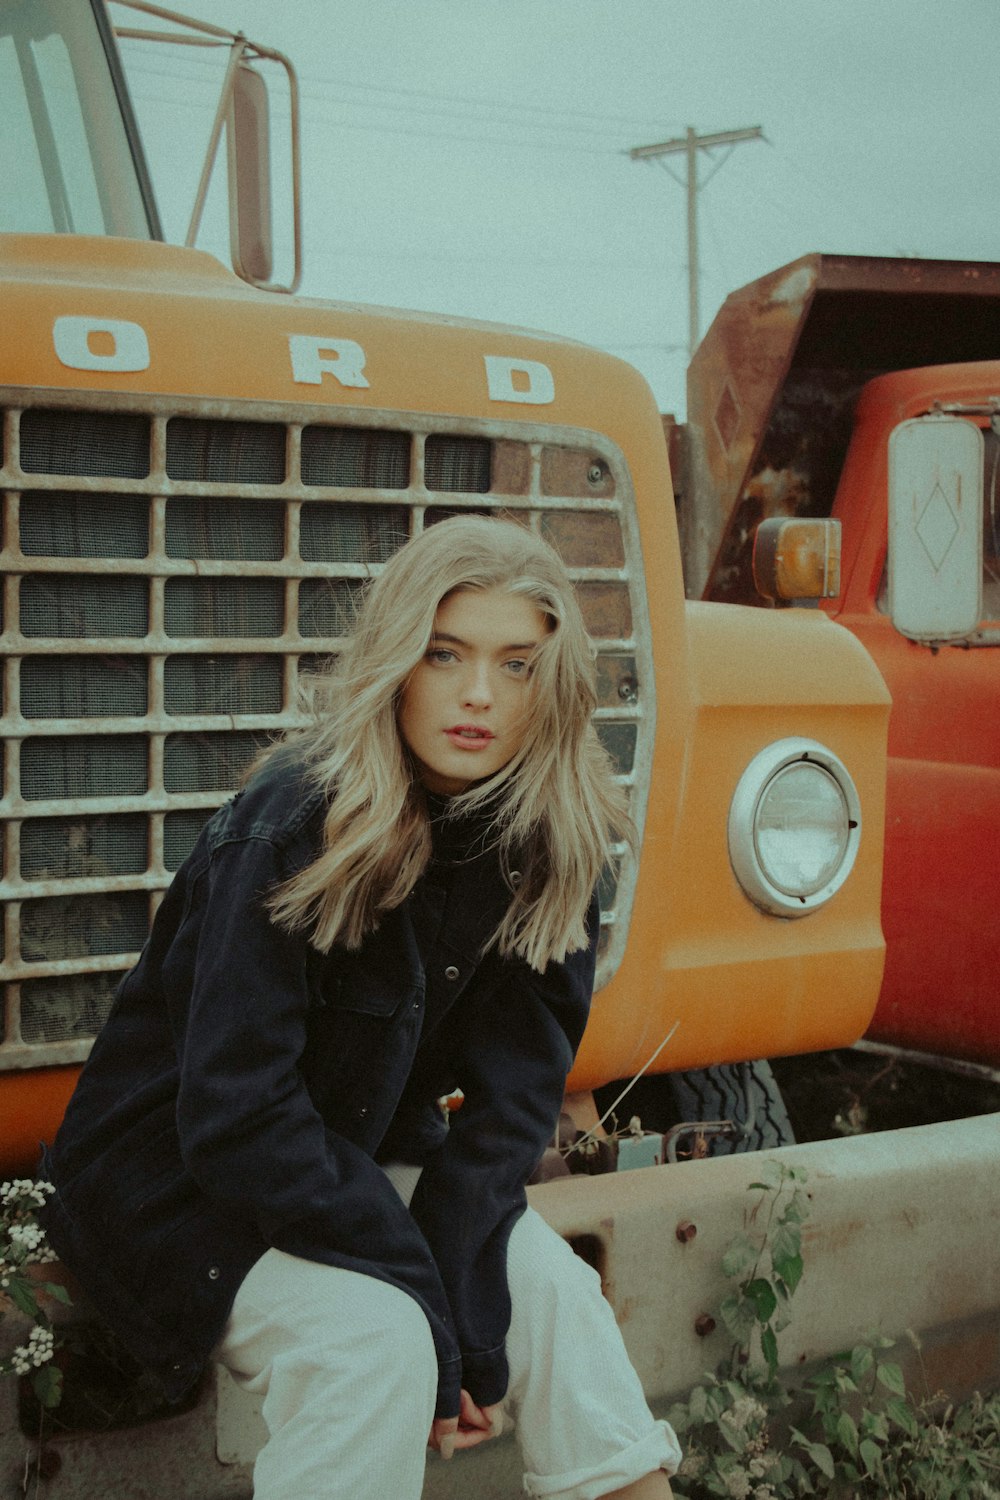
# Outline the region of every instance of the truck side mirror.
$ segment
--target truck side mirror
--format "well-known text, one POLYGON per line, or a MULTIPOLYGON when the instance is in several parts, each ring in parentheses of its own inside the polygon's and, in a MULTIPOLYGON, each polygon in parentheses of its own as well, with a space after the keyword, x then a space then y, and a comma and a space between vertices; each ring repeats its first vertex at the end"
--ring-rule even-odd
MULTIPOLYGON (((264 290, 294 293, 301 278, 301 211, 298 83, 292 65, 283 54, 248 41, 242 34, 227 33, 214 26, 169 14, 171 18, 195 29, 231 39, 230 54, 184 244, 195 246, 224 125, 226 129, 229 193, 230 249, 233 268, 243 279, 264 290), (289 90, 291 167, 290 180, 293 242, 292 278, 285 285, 272 281, 273 265, 269 112, 267 84, 251 63, 268 59, 284 67, 289 90)), ((142 33, 152 40, 172 40, 174 34, 142 33)))
POLYGON ((754 535, 752 566, 754 582, 758 593, 765 598, 787 600, 837 597, 840 591, 841 527, 840 520, 774 517, 760 522, 754 535))
POLYGON ((980 428, 964 418, 936 413, 903 422, 891 434, 889 444, 888 537, 889 608, 893 624, 903 635, 916 641, 949 641, 971 635, 982 617, 982 555, 984 444, 980 428))
POLYGON ((235 74, 226 132, 227 140, 230 235, 230 252, 234 270, 244 279, 257 284, 270 282, 273 272, 270 159, 271 155, 267 87, 261 75, 241 61, 235 74))

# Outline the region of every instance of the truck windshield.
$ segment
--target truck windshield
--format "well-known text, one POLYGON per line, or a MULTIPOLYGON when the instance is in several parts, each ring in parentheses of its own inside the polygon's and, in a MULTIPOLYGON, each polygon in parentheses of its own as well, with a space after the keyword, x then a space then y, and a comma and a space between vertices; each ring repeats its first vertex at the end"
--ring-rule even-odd
POLYGON ((6 184, 0 199, 0 232, 66 233, 150 238, 150 230, 138 175, 97 16, 88 0, 0 0, 0 131, 6 184))

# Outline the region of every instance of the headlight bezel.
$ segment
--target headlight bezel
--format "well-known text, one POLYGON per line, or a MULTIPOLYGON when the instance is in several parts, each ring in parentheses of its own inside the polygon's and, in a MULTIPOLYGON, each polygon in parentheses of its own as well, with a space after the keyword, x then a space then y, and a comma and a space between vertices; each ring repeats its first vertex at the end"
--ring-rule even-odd
POLYGON ((768 914, 784 917, 802 917, 826 904, 845 883, 854 865, 861 837, 861 809, 857 788, 843 760, 820 742, 802 737, 789 737, 771 743, 753 757, 741 775, 731 801, 728 819, 728 841, 730 861, 741 888, 753 903, 768 914), (758 843, 758 817, 764 797, 784 771, 798 765, 810 766, 833 782, 843 799, 847 827, 842 854, 832 873, 816 889, 795 891, 778 883, 768 871, 758 843))

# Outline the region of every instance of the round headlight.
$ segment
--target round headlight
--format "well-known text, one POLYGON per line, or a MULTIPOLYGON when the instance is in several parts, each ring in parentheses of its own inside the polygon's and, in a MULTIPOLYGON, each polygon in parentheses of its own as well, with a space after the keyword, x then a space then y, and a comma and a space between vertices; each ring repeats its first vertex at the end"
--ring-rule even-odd
POLYGON ((746 894, 766 912, 786 916, 803 915, 827 901, 843 883, 853 866, 860 836, 860 804, 853 781, 840 759, 816 741, 795 738, 775 742, 753 758, 736 787, 729 815, 729 848, 732 866, 746 894))

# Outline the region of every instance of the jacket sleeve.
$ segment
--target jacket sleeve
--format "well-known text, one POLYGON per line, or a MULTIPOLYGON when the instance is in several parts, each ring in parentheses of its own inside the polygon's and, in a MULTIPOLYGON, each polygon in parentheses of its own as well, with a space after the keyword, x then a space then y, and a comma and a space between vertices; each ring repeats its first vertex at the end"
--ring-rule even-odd
POLYGON ((399 1286, 418 1301, 429 1321, 439 1360, 439 1415, 454 1415, 458 1409, 460 1364, 449 1306, 430 1248, 380 1168, 361 1147, 328 1129, 308 1093, 299 1065, 305 1044, 309 997, 306 942, 279 929, 268 917, 260 898, 285 873, 269 840, 252 837, 220 845, 199 878, 209 884, 189 906, 164 965, 164 990, 175 1005, 190 1007, 173 1018, 180 1072, 177 1117, 182 1154, 189 1171, 212 1202, 252 1220, 265 1243, 293 1255, 362 1272, 399 1286), (171 984, 171 963, 180 971, 171 984))
POLYGON ((504 1344, 511 1316, 506 1274, 506 1247, 511 1228, 526 1206, 525 1184, 556 1129, 567 1075, 583 1034, 592 995, 600 910, 595 896, 588 915, 589 946, 539 974, 520 962, 498 961, 492 981, 458 1004, 445 1023, 443 1044, 465 1101, 452 1117, 447 1139, 425 1165, 410 1207, 434 1254, 451 1306, 462 1356, 462 1384, 479 1404, 493 1404, 504 1396, 509 1379, 504 1344))

